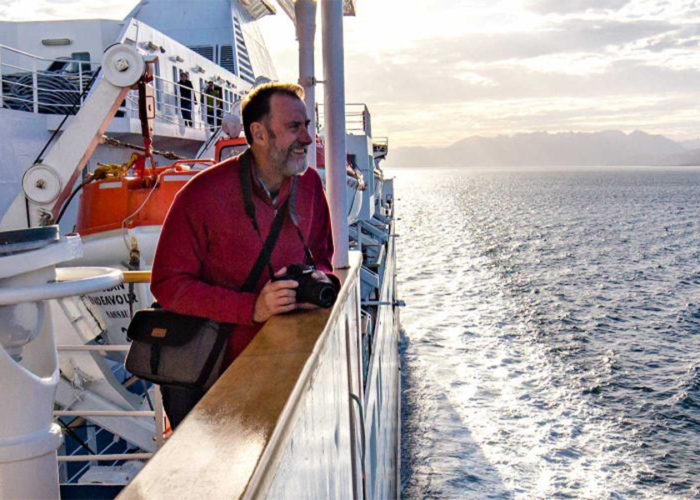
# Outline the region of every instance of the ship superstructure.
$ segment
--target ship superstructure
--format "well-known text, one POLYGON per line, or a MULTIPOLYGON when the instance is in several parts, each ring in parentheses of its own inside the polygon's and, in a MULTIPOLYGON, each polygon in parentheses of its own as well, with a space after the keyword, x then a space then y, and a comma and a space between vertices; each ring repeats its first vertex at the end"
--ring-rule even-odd
MULTIPOLYGON (((2 146, 3 160, 0 165, 0 213, 8 209, 7 203, 14 195, 25 170, 40 157, 40 153, 53 137, 60 134, 62 130, 83 103, 98 73, 104 51, 113 43, 123 43, 137 49, 142 55, 154 58, 154 144, 156 161, 165 162, 177 157, 192 158, 221 123, 222 118, 248 91, 256 79, 269 80, 277 77, 256 22, 262 16, 276 13, 270 2, 229 0, 149 0, 140 2, 124 20, 81 20, 25 22, 0 22, 0 135, 7 139, 2 146), (187 72, 193 87, 191 122, 183 118, 182 90, 179 83, 181 72, 187 72)), ((142 143, 137 94, 131 91, 105 131, 106 139, 91 156, 87 171, 93 171, 99 163, 126 163, 134 146, 142 143)), ((72 204, 61 226, 64 231, 71 231, 77 205, 72 204)), ((281 2, 283 12, 290 12, 290 2, 281 2)))
MULTIPOLYGON (((49 357, 58 350, 58 359, 42 367, 44 394, 55 384, 56 395, 53 415, 66 437, 60 451, 59 477, 64 497, 115 495, 163 445, 166 432, 158 389, 133 377, 123 369, 123 354, 128 348, 120 320, 127 321, 135 309, 149 304, 148 273, 164 212, 162 205, 153 221, 146 213, 150 199, 173 195, 201 163, 173 160, 220 137, 220 120, 258 80, 272 75, 261 40, 255 35, 254 21, 276 10, 265 0, 226 1, 151 0, 140 2, 123 22, 93 21, 47 24, 42 32, 21 25, 14 34, 16 41, 32 39, 40 56, 3 45, 0 55, 3 113, 17 142, 0 142, 12 162, 1 166, 9 181, 1 188, 0 229, 38 228, 58 222, 72 230, 81 189, 89 184, 92 199, 116 200, 133 187, 144 195, 124 219, 100 228, 98 212, 83 213, 76 226, 90 229, 62 244, 74 250, 61 256, 71 264, 99 266, 110 277, 109 286, 98 291, 96 285, 75 292, 27 295, 6 256, 0 261, 0 305, 0 313, 33 316, 21 300, 34 300, 41 311, 32 328, 41 331, 41 344, 29 337, 14 357, 0 356, 0 368, 32 380, 33 354, 39 345, 49 357), (190 124, 183 119, 181 89, 175 79, 183 70, 190 73, 197 101, 190 124), (104 41, 116 32, 118 44, 108 49, 99 72, 88 39, 104 41), (218 33, 189 33, 185 19, 211 23, 218 33), (115 271, 105 267, 124 269, 125 282, 115 282, 115 271), (200 89, 204 81, 218 88, 218 96, 200 89), (165 5, 181 14, 156 15, 165 5), (149 163, 151 151, 158 167, 149 163)), ((345 284, 336 307, 319 315, 282 318, 259 336, 268 363, 287 372, 265 376, 249 384, 249 397, 220 390, 229 383, 223 378, 213 405, 224 404, 233 411, 216 428, 195 429, 162 449, 156 461, 124 496, 151 497, 139 491, 139 484, 166 488, 155 495, 168 496, 169 484, 157 478, 171 476, 167 450, 198 448, 239 485, 220 496, 282 495, 293 484, 301 496, 316 498, 329 495, 362 498, 390 498, 398 495, 399 437, 398 306, 394 275, 394 186, 378 169, 388 144, 372 139, 369 110, 363 105, 346 107, 338 74, 330 71, 323 79, 341 87, 327 90, 324 109, 325 177, 335 228, 345 229, 343 242, 334 234, 345 284), (240 442, 231 441, 233 463, 206 439, 223 439, 236 422, 272 402, 262 392, 273 390, 277 412, 255 414, 268 436, 253 449, 242 433, 240 442), (303 344, 268 349, 266 342, 278 335, 303 344), (290 349, 297 354, 291 364, 274 361, 290 349), (286 392, 277 392, 279 376, 285 376, 286 392), (350 202, 344 199, 349 183, 354 186, 350 202), (241 459, 253 468, 239 468, 241 459)), ((43 268, 31 278, 36 288, 57 286, 93 272, 43 268)), ((21 463, 24 451, 13 444, 30 437, 0 435, 0 455, 21 463)), ((222 477, 185 477, 180 484, 201 496, 222 477)), ((293 19, 306 8, 315 11, 315 0, 279 1, 276 7, 293 19)), ((60 433, 53 424, 40 457, 45 471, 51 468, 51 454, 60 433)), ((342 22, 340 2, 324 0, 333 23, 342 22)), ((234 380, 250 360, 243 355, 229 371, 234 380)), ((342 51, 342 30, 331 29, 330 44, 342 51)), ((312 70, 299 78, 311 91, 316 82, 312 70)), ((84 198, 81 210, 104 210, 112 201, 93 206, 84 198)), ((10 321, 0 333, 0 344, 14 335, 10 321)), ((34 246, 8 250, 15 261, 34 246)), ((10 475, 0 459, 0 479, 10 475)), ((19 475, 23 487, 32 488, 29 478, 19 475)), ((310 115, 316 111, 313 99, 307 104, 310 115)), ((345 1, 345 12, 354 10, 354 3, 345 1)), ((54 244, 42 235, 41 247, 54 244)), ((56 256, 49 265, 61 264, 56 256)))

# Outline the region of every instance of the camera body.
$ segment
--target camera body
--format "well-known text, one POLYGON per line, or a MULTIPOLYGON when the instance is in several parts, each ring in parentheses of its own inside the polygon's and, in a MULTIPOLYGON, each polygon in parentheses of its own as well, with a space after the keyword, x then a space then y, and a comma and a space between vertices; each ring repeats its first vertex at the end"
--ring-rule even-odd
POLYGON ((335 286, 328 281, 316 279, 312 274, 316 270, 314 266, 299 264, 288 265, 285 275, 272 277, 272 281, 291 280, 296 281, 299 285, 296 289, 296 301, 299 303, 310 303, 325 308, 332 306, 337 297, 337 292, 335 286))

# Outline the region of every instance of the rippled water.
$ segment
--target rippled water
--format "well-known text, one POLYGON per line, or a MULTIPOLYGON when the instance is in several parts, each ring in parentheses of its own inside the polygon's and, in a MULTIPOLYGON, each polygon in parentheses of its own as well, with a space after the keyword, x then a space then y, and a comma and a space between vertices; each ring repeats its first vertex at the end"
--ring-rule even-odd
POLYGON ((395 170, 399 213, 399 292, 408 305, 402 312, 404 383, 403 488, 404 497, 517 498, 572 497, 595 498, 699 498, 700 494, 700 169, 602 169, 541 170, 395 170))

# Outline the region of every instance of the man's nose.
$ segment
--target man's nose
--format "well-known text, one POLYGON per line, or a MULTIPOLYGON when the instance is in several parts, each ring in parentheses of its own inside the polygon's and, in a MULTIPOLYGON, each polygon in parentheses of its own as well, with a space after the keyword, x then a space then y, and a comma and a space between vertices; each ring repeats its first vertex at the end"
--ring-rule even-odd
POLYGON ((312 140, 313 140, 311 135, 309 132, 308 127, 303 127, 303 132, 300 138, 300 142, 305 145, 307 145, 311 144, 312 140))

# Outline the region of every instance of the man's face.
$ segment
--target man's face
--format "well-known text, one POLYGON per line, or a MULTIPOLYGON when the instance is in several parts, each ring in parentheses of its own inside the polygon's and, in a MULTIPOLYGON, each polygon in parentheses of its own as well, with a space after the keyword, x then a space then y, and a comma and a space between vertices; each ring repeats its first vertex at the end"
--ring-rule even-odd
POLYGON ((304 103, 300 99, 284 94, 273 94, 270 99, 270 113, 265 122, 265 127, 268 133, 268 141, 267 156, 269 164, 275 168, 280 174, 286 177, 301 173, 307 168, 307 146, 311 143, 312 139, 308 131, 309 121, 304 103))

